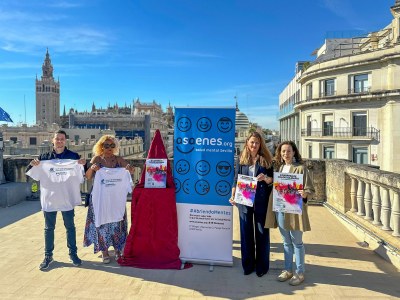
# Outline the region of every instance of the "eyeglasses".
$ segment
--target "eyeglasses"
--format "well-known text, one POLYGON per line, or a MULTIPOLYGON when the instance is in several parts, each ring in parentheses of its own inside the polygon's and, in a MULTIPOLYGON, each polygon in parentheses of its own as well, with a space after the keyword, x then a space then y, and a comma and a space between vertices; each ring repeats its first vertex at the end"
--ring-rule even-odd
POLYGON ((116 144, 112 143, 113 144, 103 144, 103 148, 105 149, 114 148, 116 147, 116 144))

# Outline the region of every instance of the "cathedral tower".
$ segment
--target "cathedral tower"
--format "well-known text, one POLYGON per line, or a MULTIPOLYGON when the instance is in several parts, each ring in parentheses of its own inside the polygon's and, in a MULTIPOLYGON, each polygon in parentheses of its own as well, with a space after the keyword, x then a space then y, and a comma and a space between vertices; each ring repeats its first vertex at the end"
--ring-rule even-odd
POLYGON ((40 125, 46 124, 50 125, 54 123, 60 124, 60 85, 59 80, 55 81, 53 75, 53 68, 48 50, 47 48, 45 59, 41 69, 43 73, 39 81, 36 75, 36 123, 40 125))

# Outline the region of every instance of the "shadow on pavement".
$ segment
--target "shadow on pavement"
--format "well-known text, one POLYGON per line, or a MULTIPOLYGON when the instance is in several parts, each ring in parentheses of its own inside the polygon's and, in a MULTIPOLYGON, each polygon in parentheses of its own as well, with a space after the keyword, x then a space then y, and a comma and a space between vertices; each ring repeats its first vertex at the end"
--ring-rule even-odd
POLYGON ((41 207, 40 201, 24 201, 13 206, 2 208, 0 208, 0 229, 11 224, 19 221, 27 217, 40 211, 41 207))
MULTIPOLYGON (((258 278, 255 273, 247 276, 243 276, 240 258, 233 257, 234 267, 227 267, 215 266, 214 271, 210 273, 208 265, 194 265, 193 268, 182 270, 153 270, 119 266, 115 261, 107 265, 102 264, 99 256, 96 261, 84 261, 79 268, 97 271, 103 273, 110 273, 124 276, 128 278, 141 279, 146 281, 159 283, 170 286, 193 290, 205 296, 235 299, 245 299, 262 296, 298 295, 299 291, 308 289, 313 287, 325 285, 329 288, 340 287, 349 287, 348 292, 354 294, 354 288, 370 291, 372 297, 376 292, 376 296, 386 295, 393 297, 400 297, 399 274, 396 269, 380 258, 376 262, 366 261, 364 263, 375 264, 380 269, 381 273, 351 269, 352 265, 346 268, 346 260, 357 259, 361 262, 363 257, 370 256, 372 251, 364 249, 314 244, 307 247, 309 254, 339 260, 336 267, 311 264, 307 264, 306 279, 302 285, 295 287, 290 286, 287 282, 281 283, 275 280, 280 271, 278 267, 284 263, 280 260, 271 261, 271 269, 264 277, 258 278)), ((70 263, 54 262, 46 273, 58 268, 74 268, 70 263)))

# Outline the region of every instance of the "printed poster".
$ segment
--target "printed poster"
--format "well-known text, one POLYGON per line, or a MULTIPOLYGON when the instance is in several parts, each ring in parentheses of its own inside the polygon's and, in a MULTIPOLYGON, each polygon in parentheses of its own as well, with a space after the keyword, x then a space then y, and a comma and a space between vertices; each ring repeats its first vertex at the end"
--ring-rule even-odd
POLYGON ((248 206, 253 207, 254 203, 257 185, 257 179, 254 177, 238 174, 238 179, 236 187, 235 196, 234 201, 239 204, 242 204, 248 206))
POLYGON ((303 189, 303 174, 285 173, 274 172, 273 195, 273 211, 297 214, 302 214, 303 199, 298 191, 303 189))
POLYGON ((166 188, 167 168, 167 159, 146 159, 146 163, 145 184, 145 188, 166 188))

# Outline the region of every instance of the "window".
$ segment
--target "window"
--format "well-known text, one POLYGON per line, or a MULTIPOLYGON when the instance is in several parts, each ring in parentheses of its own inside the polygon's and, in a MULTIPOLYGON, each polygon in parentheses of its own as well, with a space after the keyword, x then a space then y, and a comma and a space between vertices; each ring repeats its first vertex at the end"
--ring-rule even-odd
POLYGON ((37 138, 35 137, 30 137, 29 140, 30 145, 37 145, 37 138))
POLYGON ((306 86, 306 100, 311 100, 312 98, 312 94, 313 92, 312 87, 312 83, 308 84, 306 86))
POLYGON ((332 145, 328 145, 330 146, 323 146, 323 158, 326 159, 333 159, 334 157, 335 152, 334 151, 334 146, 332 145))
POLYGON ((368 148, 366 147, 353 147, 353 162, 359 164, 367 164, 368 162, 368 148))
POLYGON ((95 139, 95 135, 91 135, 91 139, 95 139))
POLYGON ((333 134, 333 115, 331 114, 327 115, 323 115, 323 136, 332 136, 333 134))
POLYGON ((308 158, 312 158, 312 144, 309 144, 308 147, 308 158))
POLYGON ((327 79, 325 80, 321 80, 320 83, 320 95, 321 97, 332 96, 336 94, 335 85, 335 79, 327 79))
POLYGON ((353 136, 366 136, 367 126, 367 116, 366 112, 355 112, 357 113, 353 113, 353 136))
POLYGON ((311 131, 312 125, 311 116, 307 116, 307 136, 311 136, 311 131))
POLYGON ((326 96, 330 96, 335 95, 335 80, 333 79, 327 79, 329 80, 325 80, 324 85, 324 95, 326 96))
POLYGON ((360 75, 355 75, 354 78, 353 82, 354 84, 354 93, 360 93, 367 92, 369 89, 368 78, 368 74, 358 74, 360 75))
POLYGON ((17 137, 10 137, 10 140, 14 142, 15 143, 17 143, 17 137))

